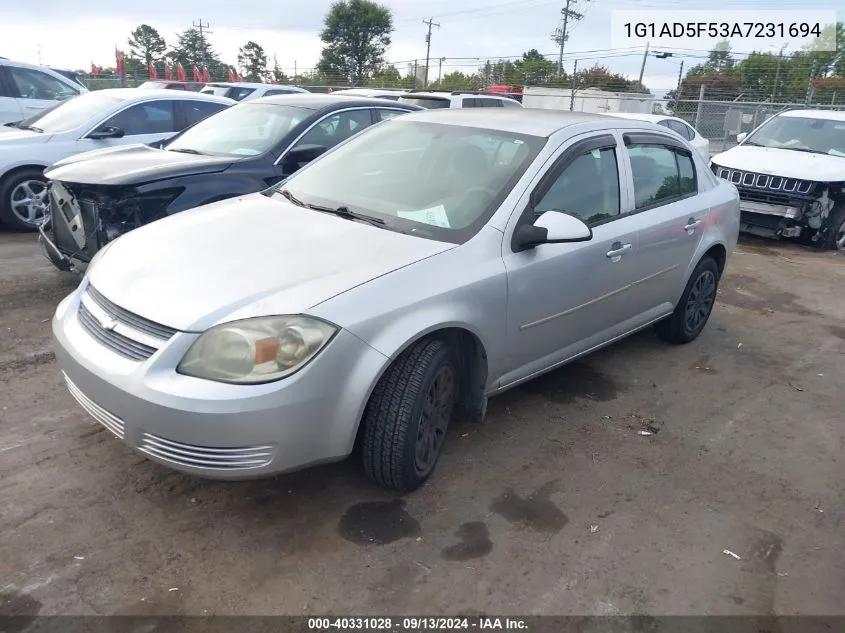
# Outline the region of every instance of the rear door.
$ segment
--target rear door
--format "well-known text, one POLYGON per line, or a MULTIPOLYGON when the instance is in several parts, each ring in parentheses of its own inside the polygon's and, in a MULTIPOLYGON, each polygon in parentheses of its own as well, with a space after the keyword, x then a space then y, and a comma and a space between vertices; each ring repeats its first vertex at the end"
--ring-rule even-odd
POLYGON ((81 152, 111 146, 133 144, 148 144, 167 139, 177 131, 175 119, 178 99, 161 99, 136 103, 125 108, 103 120, 91 129, 79 142, 81 152), (123 130, 123 136, 118 138, 95 139, 89 138, 88 133, 106 128, 115 127, 123 130))
POLYGON ((685 278, 690 262, 698 248, 706 223, 709 209, 699 195, 699 177, 690 149, 677 139, 652 132, 624 133, 625 150, 624 155, 630 175, 628 185, 634 192, 634 212, 642 218, 639 259, 644 271, 637 293, 632 293, 632 301, 638 302, 640 311, 665 309, 670 312, 685 283, 685 278))
POLYGON ((0 125, 19 121, 25 118, 23 112, 22 108, 17 98, 17 89, 13 86, 6 66, 0 65, 0 125))

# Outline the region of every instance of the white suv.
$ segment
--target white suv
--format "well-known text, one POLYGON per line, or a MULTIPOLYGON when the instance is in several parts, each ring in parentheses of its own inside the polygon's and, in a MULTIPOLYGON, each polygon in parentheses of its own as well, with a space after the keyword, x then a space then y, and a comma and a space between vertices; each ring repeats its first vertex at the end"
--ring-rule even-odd
POLYGON ((506 107, 523 108, 522 104, 511 98, 470 91, 442 92, 423 92, 411 91, 399 97, 398 101, 402 103, 408 103, 429 109, 448 108, 506 107))
POLYGON ((0 58, 0 126, 16 122, 34 115, 65 100, 89 91, 84 87, 59 73, 44 67, 0 58))

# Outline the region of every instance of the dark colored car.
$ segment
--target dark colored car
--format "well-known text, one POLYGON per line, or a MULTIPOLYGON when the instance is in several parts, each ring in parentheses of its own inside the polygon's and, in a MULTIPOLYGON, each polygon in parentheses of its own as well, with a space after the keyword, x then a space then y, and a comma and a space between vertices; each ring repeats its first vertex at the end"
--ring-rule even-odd
POLYGON ((198 92, 206 85, 205 83, 181 81, 153 80, 149 81, 145 81, 136 87, 140 89, 165 89, 186 90, 198 92))
POLYGON ((287 177, 324 152, 369 126, 395 116, 422 109, 417 106, 380 100, 312 94, 269 97, 241 103, 210 117, 157 146, 137 145, 105 149, 74 156, 58 162, 44 173, 50 180, 51 220, 47 229, 49 240, 44 246, 47 256, 59 269, 70 270, 74 260, 88 262, 106 243, 135 228, 175 213, 220 200, 263 190, 287 177))

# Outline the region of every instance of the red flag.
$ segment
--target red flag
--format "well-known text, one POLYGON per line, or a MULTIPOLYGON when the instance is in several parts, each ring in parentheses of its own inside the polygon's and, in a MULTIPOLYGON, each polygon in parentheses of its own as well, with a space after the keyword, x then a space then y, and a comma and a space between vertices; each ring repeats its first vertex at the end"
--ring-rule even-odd
POLYGON ((158 79, 158 74, 156 70, 155 66, 153 63, 149 63, 149 75, 150 79, 158 79))
POLYGON ((201 76, 199 71, 196 65, 194 65, 193 68, 193 81, 196 82, 200 82, 201 80, 201 76))
POLYGON ((228 81, 230 82, 234 82, 235 80, 235 76, 233 71, 231 67, 229 67, 228 70, 228 81))
POLYGON ((91 63, 91 74, 96 76, 100 74, 100 68, 97 66, 92 62, 91 63))
POLYGON ((180 81, 186 81, 187 77, 181 62, 177 62, 176 66, 177 80, 180 81))
POLYGON ((115 48, 115 58, 116 62, 115 71, 116 75, 121 77, 125 75, 125 61, 123 52, 115 48))
POLYGON ((236 82, 242 82, 243 80, 243 79, 237 72, 236 74, 236 82))
POLYGON ((165 63, 164 72, 164 76, 165 80, 169 81, 173 78, 171 69, 169 65, 170 64, 165 63))
POLYGON ((205 83, 209 83, 211 82, 211 78, 208 69, 206 65, 203 66, 202 77, 202 81, 205 83))

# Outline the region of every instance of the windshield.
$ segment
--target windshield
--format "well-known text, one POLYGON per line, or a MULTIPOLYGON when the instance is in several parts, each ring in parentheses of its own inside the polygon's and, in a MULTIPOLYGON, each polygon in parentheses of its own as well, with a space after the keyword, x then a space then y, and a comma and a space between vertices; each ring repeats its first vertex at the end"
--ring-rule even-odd
POLYGON ((758 130, 749 136, 743 145, 747 145, 798 150, 843 157, 845 157, 845 120, 832 120, 813 118, 782 116, 776 116, 767 122, 758 130))
POLYGON ((93 117, 102 114, 123 100, 106 91, 94 91, 72 98, 23 121, 18 126, 49 134, 68 131, 84 125, 93 117))
POLYGON ((276 188, 304 204, 336 209, 340 207, 384 221, 383 228, 441 241, 462 243, 477 233, 493 214, 544 145, 543 138, 482 129, 405 120, 401 117, 375 125, 290 177, 276 188))
POLYGON ((446 98, 436 97, 410 97, 402 96, 397 100, 403 103, 407 103, 429 109, 446 108, 450 108, 450 100, 446 98))
POLYGON ((207 118, 190 128, 166 146, 168 151, 179 151, 218 156, 246 157, 260 155, 270 150, 288 133, 313 113, 310 109, 270 104, 247 103, 229 108, 207 118))
POLYGON ((225 96, 226 92, 229 90, 229 86, 220 86, 213 84, 204 87, 201 91, 201 93, 208 94, 212 94, 218 96, 225 96))

